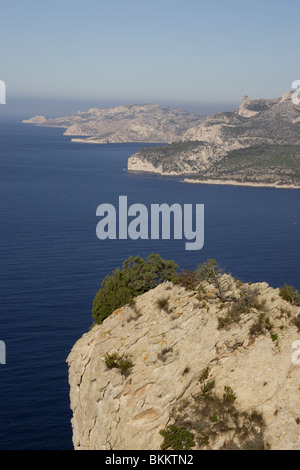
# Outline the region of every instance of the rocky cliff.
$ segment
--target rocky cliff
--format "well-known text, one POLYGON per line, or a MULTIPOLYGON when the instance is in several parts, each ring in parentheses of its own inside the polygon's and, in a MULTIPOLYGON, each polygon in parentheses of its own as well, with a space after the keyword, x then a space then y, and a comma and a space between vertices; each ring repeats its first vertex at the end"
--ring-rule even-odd
POLYGON ((142 105, 120 106, 113 108, 92 108, 86 112, 78 112, 70 116, 63 117, 52 119, 46 119, 45 117, 37 116, 23 122, 29 124, 36 124, 41 126, 66 128, 64 135, 75 136, 72 140, 77 142, 94 143, 150 142, 151 143, 166 143, 180 140, 188 129, 195 126, 200 123, 202 119, 199 115, 186 112, 180 109, 162 107, 155 104, 146 104, 142 105))
POLYGON ((181 139, 187 144, 180 147, 176 143, 158 148, 142 149, 128 159, 128 167, 129 171, 149 171, 162 174, 181 174, 198 175, 198 180, 214 179, 219 180, 251 181, 260 183, 264 182, 278 185, 283 184, 300 184, 300 106, 292 103, 292 93, 286 93, 281 98, 270 100, 250 100, 248 96, 244 96, 241 105, 236 111, 219 113, 207 117, 195 126, 188 129, 181 139))
POLYGON ((221 449, 288 449, 295 450, 300 448, 300 380, 299 347, 300 309, 283 300, 278 291, 263 283, 250 285, 240 283, 225 274, 222 279, 227 294, 220 298, 214 285, 207 283, 196 290, 188 290, 181 286, 166 282, 136 298, 134 302, 117 310, 100 325, 95 326, 76 343, 68 357, 70 392, 74 448, 84 450, 159 449, 164 448, 221 449), (119 357, 130 362, 128 370, 111 367, 111 359, 119 357))

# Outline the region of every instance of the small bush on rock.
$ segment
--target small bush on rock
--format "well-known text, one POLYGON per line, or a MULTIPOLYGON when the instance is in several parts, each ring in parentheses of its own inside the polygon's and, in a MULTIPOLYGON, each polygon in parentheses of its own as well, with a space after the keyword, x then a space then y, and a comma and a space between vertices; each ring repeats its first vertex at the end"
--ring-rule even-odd
POLYGON ((286 284, 280 288, 280 295, 283 299, 296 306, 300 306, 300 294, 298 290, 297 290, 292 286, 286 284))
POLYGON ((166 430, 161 430, 160 433, 164 438, 164 440, 161 446, 162 450, 172 449, 173 450, 189 450, 195 446, 194 438, 193 434, 183 427, 178 427, 174 425, 169 425, 166 430))
POLYGON ((120 356, 116 353, 111 353, 113 354, 107 354, 105 357, 104 361, 108 369, 118 368, 121 372, 125 374, 129 372, 130 370, 134 365, 131 360, 128 356, 120 356))

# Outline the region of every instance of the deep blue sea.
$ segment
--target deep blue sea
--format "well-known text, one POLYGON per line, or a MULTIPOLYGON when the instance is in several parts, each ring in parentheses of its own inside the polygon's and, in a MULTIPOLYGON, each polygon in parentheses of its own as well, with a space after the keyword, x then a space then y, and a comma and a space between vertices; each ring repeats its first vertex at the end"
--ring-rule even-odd
POLYGON ((275 288, 286 282, 300 289, 300 190, 286 190, 222 186, 190 185, 180 183, 180 178, 127 174, 127 158, 143 145, 129 144, 88 145, 71 143, 70 138, 63 135, 63 129, 40 128, 15 122, 0 122, 0 285, 1 291, 0 340, 5 341, 7 356, 5 365, 0 365, 0 449, 51 450, 72 450, 71 412, 69 405, 68 373, 66 359, 73 345, 92 324, 91 310, 94 297, 105 275, 120 265, 130 254, 145 257, 154 251, 169 259, 173 259, 183 268, 195 268, 197 264, 209 258, 214 258, 232 274, 244 281, 266 281, 275 288), (129 204, 140 202, 148 207, 155 203, 205 204, 205 246, 200 252, 185 251, 184 241, 160 240, 122 240, 100 241, 96 235, 96 208, 103 203, 117 204, 119 195, 127 195, 129 204))

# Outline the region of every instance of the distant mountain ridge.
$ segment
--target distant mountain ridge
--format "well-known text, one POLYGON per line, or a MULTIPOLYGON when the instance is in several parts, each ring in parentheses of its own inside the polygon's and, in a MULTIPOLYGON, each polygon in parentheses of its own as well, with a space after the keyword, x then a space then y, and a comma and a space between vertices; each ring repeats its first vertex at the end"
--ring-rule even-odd
POLYGON ((216 180, 245 182, 264 183, 278 186, 286 184, 300 185, 300 107, 292 103, 292 92, 288 92, 280 98, 269 100, 264 99, 256 100, 250 100, 248 96, 244 96, 241 104, 236 111, 214 114, 205 118, 198 124, 188 129, 183 136, 181 144, 175 143, 168 146, 140 150, 128 160, 128 169, 132 171, 145 171, 167 175, 199 175, 193 178, 193 182, 201 182, 207 180, 216 180))
POLYGON ((167 143, 181 140, 186 131, 190 128, 198 125, 204 119, 200 115, 187 112, 180 109, 162 107, 156 104, 148 104, 140 105, 120 106, 113 108, 92 108, 85 112, 78 112, 69 116, 51 119, 47 119, 43 116, 36 116, 22 122, 28 124, 33 124, 41 126, 66 128, 65 135, 80 137, 71 140, 89 143, 111 143, 134 142, 157 143, 167 143))

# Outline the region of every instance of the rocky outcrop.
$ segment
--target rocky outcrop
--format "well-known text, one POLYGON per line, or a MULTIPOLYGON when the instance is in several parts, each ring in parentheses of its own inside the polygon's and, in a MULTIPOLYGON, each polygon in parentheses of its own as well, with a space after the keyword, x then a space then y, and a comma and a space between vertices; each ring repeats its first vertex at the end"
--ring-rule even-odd
MULTIPOLYGON (((216 151, 219 149, 214 145, 209 145, 204 142, 181 143, 174 143, 169 146, 161 146, 142 149, 128 159, 128 170, 134 172, 147 172, 156 173, 167 176, 174 175, 198 173, 200 169, 204 170, 210 167, 211 161, 215 160, 216 151)), ((222 152, 225 156, 225 151, 222 152)))
POLYGON ((230 302, 219 299, 213 286, 208 284, 197 292, 167 282, 135 299, 134 305, 118 309, 100 325, 94 327, 75 344, 68 358, 74 448, 83 450, 160 449, 164 439, 160 432, 172 424, 189 430, 193 436, 195 449, 249 448, 300 449, 300 365, 294 350, 299 339, 299 308, 292 306, 281 298, 278 291, 263 283, 244 286, 225 276, 231 298, 230 302), (133 366, 126 375, 116 368, 108 369, 105 357, 111 353, 131 359, 133 366), (257 294, 256 302, 246 311, 238 311, 239 299, 253 289, 257 294))
POLYGON ((293 125, 300 115, 300 107, 292 103, 292 92, 288 92, 281 97, 276 99, 268 100, 263 99, 257 100, 250 100, 248 96, 243 97, 240 107, 235 112, 220 113, 209 116, 196 126, 188 130, 184 135, 183 140, 203 140, 209 142, 220 144, 226 143, 229 149, 232 143, 238 141, 241 147, 266 143, 291 144, 300 143, 299 130, 298 126, 293 125))
POLYGON ((180 140, 189 127, 193 127, 200 123, 203 118, 196 114, 189 113, 179 109, 162 107, 155 104, 146 104, 144 105, 120 106, 113 108, 102 109, 92 108, 86 112, 78 112, 73 115, 54 119, 42 120, 36 117, 23 122, 36 124, 51 127, 61 127, 66 128, 65 135, 72 136, 81 136, 81 138, 76 137, 72 140, 76 142, 95 143, 111 143, 134 142, 166 143, 180 140))

